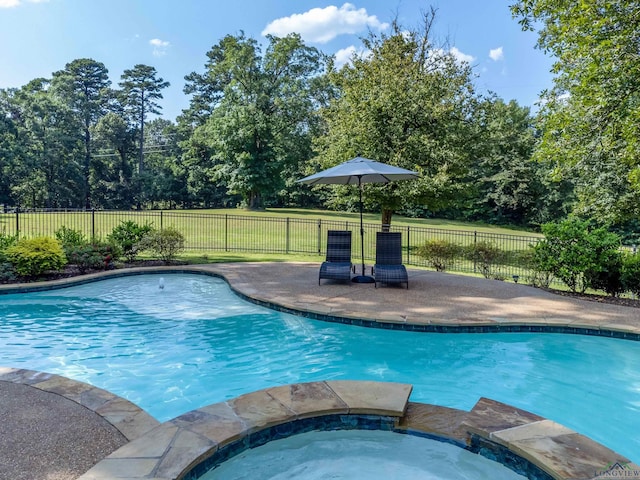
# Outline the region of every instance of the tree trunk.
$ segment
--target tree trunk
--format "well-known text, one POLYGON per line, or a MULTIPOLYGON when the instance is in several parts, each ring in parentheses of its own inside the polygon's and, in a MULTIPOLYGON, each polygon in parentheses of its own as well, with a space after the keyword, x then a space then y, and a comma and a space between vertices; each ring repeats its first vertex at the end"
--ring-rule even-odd
POLYGON ((259 192, 258 192, 253 191, 249 193, 248 204, 248 209, 251 210, 262 210, 263 206, 262 205, 262 200, 261 196, 259 192))
POLYGON ((389 209, 383 207, 382 212, 381 220, 382 226, 382 231, 385 232, 389 232, 392 218, 393 211, 389 209))

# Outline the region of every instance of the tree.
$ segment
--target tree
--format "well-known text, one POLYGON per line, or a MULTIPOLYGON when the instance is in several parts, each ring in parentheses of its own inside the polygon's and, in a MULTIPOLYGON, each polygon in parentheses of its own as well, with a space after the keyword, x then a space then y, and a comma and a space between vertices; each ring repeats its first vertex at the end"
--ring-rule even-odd
POLYGON ((16 182, 15 167, 15 160, 19 153, 19 139, 14 110, 11 104, 12 92, 5 90, 0 90, 0 203, 4 205, 12 205, 16 203, 11 193, 11 186, 16 182))
POLYGON ((473 117, 477 129, 476 156, 470 169, 469 196, 464 200, 470 205, 465 212, 468 217, 474 220, 523 225, 539 224, 565 217, 572 198, 571 187, 562 182, 553 182, 551 178, 551 167, 548 162, 537 162, 531 159, 537 142, 537 132, 534 118, 527 107, 521 107, 513 100, 507 103, 491 95, 480 102, 473 117), (556 202, 557 197, 563 198, 563 202, 556 202))
POLYGON ((145 188, 146 195, 144 200, 154 205, 163 205, 173 209, 178 205, 187 205, 190 201, 188 190, 189 171, 182 162, 181 151, 178 144, 180 137, 176 126, 169 120, 157 118, 147 124, 145 131, 146 159, 146 176, 147 184, 145 188))
POLYGON ((91 208, 91 196, 90 173, 92 157, 91 142, 91 127, 106 113, 107 105, 110 96, 109 87, 111 82, 108 78, 108 71, 103 64, 91 59, 78 59, 66 64, 65 69, 53 74, 52 89, 70 108, 82 125, 84 152, 83 175, 84 180, 83 193, 85 208, 91 208))
POLYGON ((306 46, 296 33, 283 38, 267 37, 268 44, 263 56, 256 41, 241 34, 237 36, 228 35, 209 51, 205 75, 194 74, 187 76, 185 92, 194 93, 191 105, 191 114, 184 117, 196 126, 192 137, 203 139, 201 143, 210 149, 210 157, 199 164, 213 183, 224 179, 229 192, 241 195, 249 209, 263 208, 265 199, 273 196, 285 184, 281 174, 288 166, 302 161, 309 150, 305 145, 310 145, 310 125, 314 120, 314 78, 318 76, 323 66, 323 57, 317 49, 306 46))
POLYGON ((16 132, 14 154, 11 190, 14 201, 21 206, 38 208, 45 207, 51 208, 72 206, 82 200, 77 193, 82 191, 82 176, 75 158, 81 151, 77 134, 79 125, 75 120, 69 108, 50 93, 50 80, 38 78, 19 89, 14 90, 8 100, 11 104, 11 115, 16 132))
POLYGON ((99 120, 92 130, 95 148, 98 152, 94 157, 94 202, 102 208, 120 208, 129 209, 133 204, 134 193, 133 188, 133 176, 135 153, 135 133, 129 124, 118 114, 109 112, 99 120))
POLYGON ((156 101, 162 98, 161 90, 170 86, 170 83, 165 81, 161 78, 156 78, 157 73, 155 68, 147 65, 137 64, 134 68, 125 70, 121 77, 122 81, 118 84, 122 88, 123 104, 135 120, 138 127, 138 138, 139 142, 138 159, 138 174, 142 176, 144 169, 144 129, 146 120, 148 114, 160 114, 161 107, 156 101))
POLYGON ((436 210, 446 205, 458 193, 458 181, 466 171, 473 147, 471 123, 469 119, 473 111, 475 100, 471 79, 471 67, 466 63, 459 63, 446 49, 433 46, 430 30, 436 14, 434 10, 424 16, 421 30, 408 30, 394 21, 391 34, 371 34, 364 42, 367 53, 354 55, 350 63, 339 69, 332 68, 328 75, 338 88, 338 96, 322 112, 326 125, 326 133, 318 139, 319 167, 329 167, 359 154, 372 159, 419 172, 420 180, 408 182, 393 182, 383 186, 365 185, 365 200, 382 208, 382 224, 389 224, 394 210, 417 205, 436 210))
POLYGON ((535 158, 550 160, 557 164, 557 174, 577 177, 579 208, 591 210, 592 214, 617 221, 637 214, 640 201, 640 125, 638 119, 638 106, 640 102, 640 56, 638 48, 638 32, 640 28, 640 3, 634 0, 603 1, 597 0, 578 2, 567 0, 520 0, 511 7, 513 15, 519 19, 524 29, 539 30, 538 47, 554 56, 554 87, 543 94, 541 143, 535 158), (593 198, 599 198, 597 210, 587 204, 593 198), (617 181, 610 183, 611 177, 617 177, 617 181))

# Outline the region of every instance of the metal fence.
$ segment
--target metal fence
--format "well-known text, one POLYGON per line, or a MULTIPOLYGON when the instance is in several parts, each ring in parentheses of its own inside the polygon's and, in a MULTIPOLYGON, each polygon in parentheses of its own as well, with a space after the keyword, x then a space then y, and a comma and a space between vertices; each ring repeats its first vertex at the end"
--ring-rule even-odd
MULTIPOLYGON (((148 224, 156 228, 174 227, 185 236, 185 247, 189 252, 204 253, 217 251, 278 254, 292 254, 315 256, 314 260, 321 260, 325 255, 327 230, 353 230, 353 243, 352 258, 356 264, 361 262, 360 222, 316 219, 203 213, 196 211, 97 211, 56 210, 0 213, 0 235, 13 235, 18 234, 22 237, 52 236, 63 226, 83 233, 89 239, 105 239, 113 229, 124 221, 131 220, 141 225, 148 224)), ((481 243, 492 245, 504 253, 500 262, 493 266, 496 277, 526 279, 530 273, 521 261, 522 254, 528 251, 540 240, 539 236, 514 235, 410 226, 392 226, 389 231, 401 232, 403 239, 403 252, 406 264, 424 267, 430 266, 425 259, 417 255, 416 249, 430 240, 444 240, 468 249, 481 243)), ((369 266, 375 259, 375 232, 381 229, 380 224, 366 223, 364 227, 364 257, 369 266)), ((461 254, 446 270, 456 272, 481 273, 481 265, 461 254)))

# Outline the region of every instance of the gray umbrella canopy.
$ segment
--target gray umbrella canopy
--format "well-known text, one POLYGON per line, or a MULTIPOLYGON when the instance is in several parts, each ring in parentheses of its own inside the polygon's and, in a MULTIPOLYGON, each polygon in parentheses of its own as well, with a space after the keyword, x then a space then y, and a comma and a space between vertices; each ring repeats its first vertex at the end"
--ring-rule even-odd
POLYGON ((358 156, 341 164, 299 180, 297 182, 308 184, 355 184, 359 185, 363 183, 387 183, 392 181, 413 179, 418 177, 417 173, 412 171, 393 166, 358 156))
POLYGON ((297 182, 313 185, 318 184, 353 184, 358 185, 359 193, 360 227, 362 262, 362 275, 354 278, 353 281, 359 283, 373 283, 375 279, 365 276, 363 215, 362 188, 362 183, 388 183, 393 181, 414 179, 418 177, 418 173, 358 156, 354 158, 336 166, 304 178, 297 182))

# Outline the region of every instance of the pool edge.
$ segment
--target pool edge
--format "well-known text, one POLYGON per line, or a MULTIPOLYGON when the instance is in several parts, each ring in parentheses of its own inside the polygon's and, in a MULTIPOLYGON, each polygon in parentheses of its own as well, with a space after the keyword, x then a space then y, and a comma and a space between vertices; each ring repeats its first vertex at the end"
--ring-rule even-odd
POLYGON ((531 479, 591 479, 609 473, 616 466, 640 471, 638 467, 622 456, 584 436, 534 414, 482 397, 469 412, 433 405, 408 402, 412 385, 379 382, 337 381, 319 381, 275 387, 247 394, 189 412, 160 425, 144 436, 122 447, 77 480, 112 480, 118 478, 168 480, 193 480, 215 465, 247 449, 273 440, 308 431, 363 428, 385 430, 422 436, 450 443, 498 462, 531 479))
POLYGON ((595 336, 635 341, 640 341, 640 333, 637 327, 621 324, 591 325, 549 324, 545 320, 522 322, 517 321, 498 323, 491 321, 474 320, 468 324, 463 321, 451 322, 433 320, 425 323, 379 318, 375 320, 356 315, 341 315, 326 313, 314 308, 295 306, 288 304, 282 299, 275 300, 262 296, 241 279, 233 272, 216 270, 221 264, 137 267, 99 272, 82 276, 31 284, 22 284, 0 285, 0 295, 46 291, 71 287, 96 282, 106 279, 151 274, 198 274, 223 279, 232 291, 241 298, 254 304, 274 310, 317 320, 369 328, 375 328, 428 333, 553 333, 595 336))

